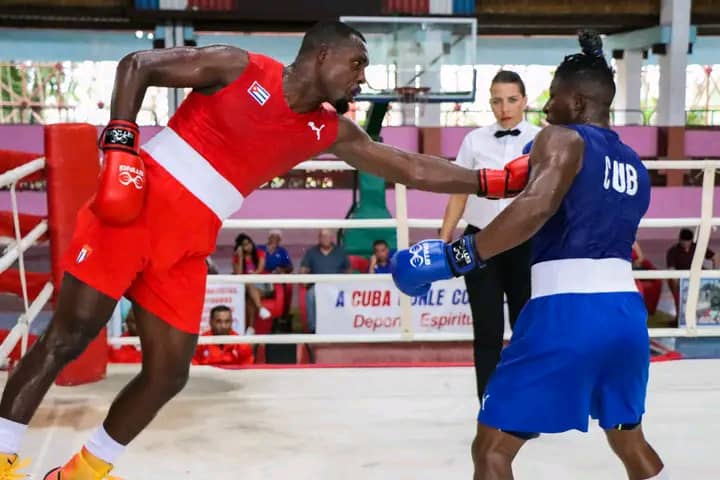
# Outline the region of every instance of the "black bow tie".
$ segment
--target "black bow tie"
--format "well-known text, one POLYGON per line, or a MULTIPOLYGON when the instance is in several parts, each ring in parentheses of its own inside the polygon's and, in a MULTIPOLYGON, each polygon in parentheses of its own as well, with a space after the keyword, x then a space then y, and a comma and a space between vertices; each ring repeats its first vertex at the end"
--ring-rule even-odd
POLYGON ((514 129, 510 130, 499 130, 494 133, 495 138, 501 138, 508 135, 515 136, 519 136, 522 132, 518 129, 514 129))

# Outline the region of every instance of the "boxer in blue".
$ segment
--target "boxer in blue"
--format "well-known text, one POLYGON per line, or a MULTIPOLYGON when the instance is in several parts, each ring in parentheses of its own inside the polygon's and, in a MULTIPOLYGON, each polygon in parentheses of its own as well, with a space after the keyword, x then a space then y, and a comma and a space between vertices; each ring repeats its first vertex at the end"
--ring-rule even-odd
POLYGON ((647 210, 650 197, 649 175, 635 152, 619 140, 618 135, 609 129, 609 109, 615 93, 613 74, 604 57, 599 35, 588 32, 580 33, 581 53, 566 57, 556 71, 544 110, 550 125, 539 133, 530 149, 530 179, 516 200, 483 230, 446 245, 442 240, 426 240, 396 254, 390 264, 396 285, 408 295, 424 295, 433 281, 461 275, 484 265, 482 261, 532 238, 532 296, 516 323, 513 336, 484 392, 473 449, 475 480, 512 480, 512 461, 525 442, 540 433, 554 433, 575 429, 587 432, 589 417, 598 419, 614 452, 623 462, 630 480, 667 478, 661 459, 645 439, 641 426, 649 369, 649 349, 645 307, 634 283, 631 270, 631 251, 639 221, 647 210))

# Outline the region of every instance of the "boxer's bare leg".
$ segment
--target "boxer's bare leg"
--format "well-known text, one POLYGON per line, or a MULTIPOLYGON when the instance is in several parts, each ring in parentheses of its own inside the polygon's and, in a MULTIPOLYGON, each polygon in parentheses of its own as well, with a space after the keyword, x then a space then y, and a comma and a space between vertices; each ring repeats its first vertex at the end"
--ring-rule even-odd
POLYGON ((175 328, 141 307, 133 305, 142 351, 142 368, 140 373, 128 383, 115 399, 104 422, 104 428, 113 439, 124 445, 128 443, 146 427, 162 407, 166 403, 182 390, 187 381, 190 366, 197 342, 198 335, 187 333, 175 328))
POLYGON ((653 478, 661 472, 663 468, 663 462, 655 451, 645 438, 641 425, 631 430, 624 430, 610 429, 606 430, 606 435, 609 443, 614 453, 618 456, 625 466, 629 480, 639 480, 653 478))
POLYGON ((81 354, 106 324, 110 317, 116 304, 116 300, 103 294, 72 276, 66 273, 63 278, 56 310, 46 331, 21 360, 9 378, 0 402, 0 416, 18 423, 27 424, 33 416, 44 396, 63 367, 81 354))

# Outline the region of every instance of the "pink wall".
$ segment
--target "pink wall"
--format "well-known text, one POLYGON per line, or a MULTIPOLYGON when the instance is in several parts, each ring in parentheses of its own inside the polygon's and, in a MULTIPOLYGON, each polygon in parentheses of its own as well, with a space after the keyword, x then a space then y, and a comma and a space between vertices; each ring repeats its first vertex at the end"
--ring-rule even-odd
MULTIPOLYGON (((43 146, 42 125, 0 125, 0 149, 28 151, 41 153, 43 146)), ((720 158, 720 129, 695 129, 686 131, 686 156, 696 158, 720 158)), ((636 150, 642 158, 653 158, 657 156, 658 138, 658 129, 654 127, 630 126, 615 127, 622 140, 636 150)), ((404 127, 388 127, 383 129, 382 135, 386 143, 411 151, 416 152, 420 150, 420 132, 417 127, 408 126, 404 127)), ((441 144, 443 155, 454 159, 464 137, 473 128, 469 127, 450 127, 442 129, 441 144)), ((146 140, 152 137, 161 127, 141 127, 141 137, 146 140)))
POLYGON ((685 137, 685 150, 687 158, 720 158, 720 130, 716 129, 704 129, 700 130, 686 130, 685 137))
MULTIPOLYGON (((234 218, 343 218, 351 204, 351 192, 346 190, 304 191, 292 190, 261 190, 252 194, 234 218)), ((699 188, 685 187, 654 188, 648 217, 668 217, 699 216, 699 188)), ((43 146, 43 127, 39 125, 0 125, 0 148, 41 153, 43 146)), ((688 130, 686 134, 686 147, 689 157, 720 157, 720 130, 705 129, 701 130, 688 130)), ((445 207, 446 196, 410 190, 408 207, 411 218, 441 218, 445 207)), ((657 144, 657 129, 653 127, 618 127, 621 138, 636 149, 644 157, 655 157, 657 144)), ((414 127, 391 127, 383 130, 382 134, 387 143, 412 151, 420 150, 420 131, 414 127)), ((472 129, 463 127, 443 128, 441 142, 443 153, 453 158, 465 134, 472 129)), ((45 196, 42 192, 19 192, 19 202, 23 213, 46 214, 45 196)), ((675 238, 677 229, 642 229, 640 238, 675 238)), ((7 210, 10 206, 8 192, 0 192, 0 210, 7 210)), ((145 139, 151 138, 161 127, 143 127, 141 135, 145 139)), ((388 191, 387 196, 389 210, 394 213, 394 191, 388 191)), ((715 194, 715 212, 720 211, 720 187, 715 194)), ((225 234, 221 238, 221 243, 227 239, 225 234)))
MULTIPOLYGON (((299 218, 340 219, 344 217, 350 207, 352 198, 350 190, 259 190, 249 196, 240 211, 234 213, 233 218, 299 218)), ((700 187, 657 187, 652 190, 651 204, 646 218, 691 217, 700 217, 700 187)), ((447 199, 447 195, 410 190, 408 194, 408 211, 410 217, 427 219, 442 218, 447 199)), ((38 192, 19 192, 18 202, 22 212, 43 215, 47 213, 45 194, 38 192)), ((642 239, 676 239, 678 228, 657 229, 641 229, 639 236, 642 239)), ((302 243, 307 241, 308 236, 313 237, 315 232, 286 231, 286 241, 302 243)), ((3 191, 0 195, 0 210, 10 210, 9 192, 3 191)), ((389 210, 393 216, 395 212, 394 190, 387 190, 386 199, 389 210)), ((720 215, 720 186, 715 190, 715 215, 720 215)), ((220 238, 220 243, 229 243, 234 233, 225 231, 220 238)))

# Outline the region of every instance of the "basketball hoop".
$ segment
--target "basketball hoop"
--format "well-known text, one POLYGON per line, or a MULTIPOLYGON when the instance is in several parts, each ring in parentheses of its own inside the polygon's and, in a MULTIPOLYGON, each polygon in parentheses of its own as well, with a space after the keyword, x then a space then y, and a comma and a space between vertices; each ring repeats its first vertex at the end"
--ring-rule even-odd
POLYGON ((411 122, 415 124, 416 114, 420 117, 424 116, 425 106, 429 100, 430 87, 422 87, 405 86, 393 88, 396 96, 396 101, 401 104, 401 110, 403 113, 403 117, 407 119, 407 116, 414 120, 411 122))
POLYGON ((394 88, 394 91, 397 96, 397 101, 401 103, 425 103, 428 98, 428 94, 432 88, 428 87, 422 87, 404 86, 394 88))

